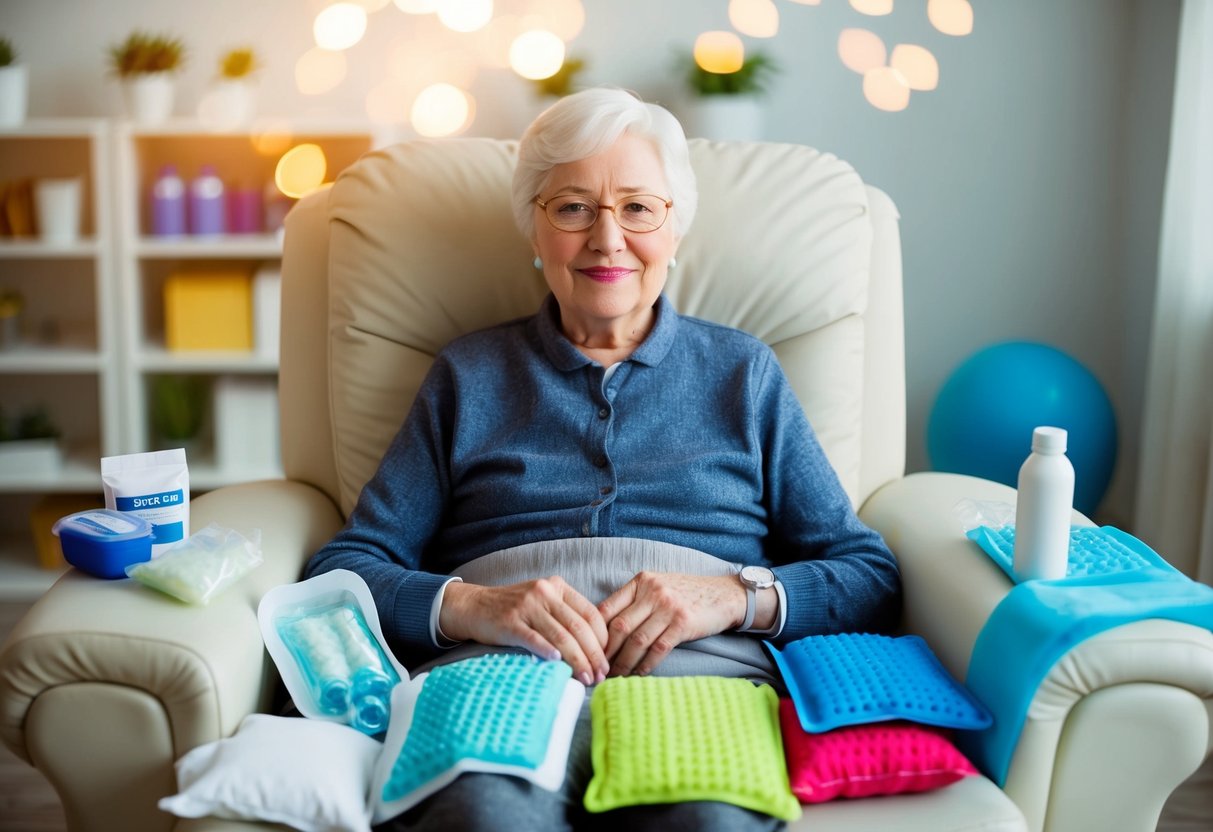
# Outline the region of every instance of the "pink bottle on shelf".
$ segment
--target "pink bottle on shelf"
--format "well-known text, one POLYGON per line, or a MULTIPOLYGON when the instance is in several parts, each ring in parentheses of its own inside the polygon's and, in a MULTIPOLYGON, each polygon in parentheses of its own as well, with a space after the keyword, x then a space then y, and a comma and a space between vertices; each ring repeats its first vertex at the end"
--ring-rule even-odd
POLYGON ((246 187, 235 187, 229 194, 228 207, 228 228, 231 234, 251 234, 260 233, 263 229, 264 206, 261 189, 246 187))

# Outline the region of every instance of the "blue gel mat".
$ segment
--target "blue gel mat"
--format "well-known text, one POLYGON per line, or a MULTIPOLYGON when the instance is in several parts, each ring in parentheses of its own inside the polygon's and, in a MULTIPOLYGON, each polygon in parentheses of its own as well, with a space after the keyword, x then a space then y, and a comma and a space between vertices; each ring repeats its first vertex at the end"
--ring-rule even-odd
MULTIPOLYGON (((1164 570, 1173 569, 1161 557, 1140 540, 1114 527, 1072 527, 1070 531, 1070 546, 1065 578, 1104 576, 1153 568, 1164 570)), ((1019 581, 1013 567, 1014 526, 1007 526, 997 529, 986 526, 980 526, 967 533, 1012 580, 1019 581)))
POLYGON ((428 673, 416 702, 408 734, 381 793, 384 801, 397 800, 448 771, 461 760, 470 759, 536 769, 544 762, 558 707, 572 671, 566 662, 538 660, 529 654, 490 654, 439 667, 428 673))
MULTIPOLYGON (((1058 579, 1025 581, 1013 587, 995 609, 977 637, 965 684, 994 714, 994 724, 985 730, 957 735, 957 744, 970 760, 999 785, 1005 784, 1008 767, 1034 694, 1056 661, 1082 640, 1117 626, 1147 619, 1167 619, 1213 630, 1213 589, 1178 572, 1141 541, 1116 528, 1072 528, 1067 577, 1058 579)), ((1013 529, 977 528, 967 534, 1014 580, 1010 557, 1013 550, 1013 529)))
POLYGON ((920 636, 892 637, 859 633, 806 637, 778 648, 764 641, 782 675, 805 732, 821 733, 838 727, 899 719, 937 726, 962 729, 982 728, 991 724, 991 717, 983 705, 948 673, 920 636))

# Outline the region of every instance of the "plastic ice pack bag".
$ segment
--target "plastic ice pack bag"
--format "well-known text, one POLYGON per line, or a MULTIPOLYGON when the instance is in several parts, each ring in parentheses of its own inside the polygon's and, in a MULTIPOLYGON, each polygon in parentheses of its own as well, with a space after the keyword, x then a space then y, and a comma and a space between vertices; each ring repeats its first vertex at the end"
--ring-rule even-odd
POLYGON ((185 539, 172 545, 157 558, 125 567, 126 574, 138 582, 189 603, 204 605, 262 563, 259 529, 253 530, 251 541, 236 531, 212 523, 185 539))
POLYGON ((373 737, 386 731, 390 718, 392 689, 409 676, 387 647, 371 592, 361 577, 347 570, 336 570, 301 582, 275 587, 263 597, 257 611, 264 642, 297 708, 304 716, 343 723, 373 737))

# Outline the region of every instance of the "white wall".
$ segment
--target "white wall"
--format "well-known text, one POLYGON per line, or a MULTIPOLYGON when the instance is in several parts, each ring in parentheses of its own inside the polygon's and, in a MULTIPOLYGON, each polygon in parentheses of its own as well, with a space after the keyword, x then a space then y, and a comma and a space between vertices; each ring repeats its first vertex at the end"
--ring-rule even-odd
MULTIPOLYGON (((891 193, 903 216, 909 406, 909 467, 928 468, 923 437, 931 403, 950 370, 983 345, 1006 339, 1041 340, 1069 352, 1099 376, 1115 404, 1123 438, 1112 490, 1100 514, 1105 521, 1129 527, 1157 244, 1157 223, 1167 144, 1179 0, 973 0, 976 24, 971 36, 951 39, 929 27, 923 0, 899 0, 893 16, 865 18, 840 0, 813 7, 777 0, 783 27, 774 41, 746 41, 770 50, 783 67, 768 99, 768 139, 810 144, 850 160, 867 180, 891 193), (939 89, 913 95, 908 111, 881 113, 862 100, 859 78, 837 60, 836 36, 845 27, 868 27, 890 43, 913 42, 929 47, 941 63, 939 89)), ((105 49, 135 28, 179 33, 192 53, 180 90, 184 102, 197 101, 223 48, 250 42, 267 57, 261 85, 262 109, 273 114, 363 117, 364 93, 383 76, 387 54, 398 40, 434 30, 390 6, 372 15, 369 36, 349 52, 350 74, 341 87, 320 99, 302 96, 293 88, 293 61, 311 45, 311 18, 326 3, 308 0, 0 0, 0 32, 11 37, 31 68, 31 115, 117 115, 120 107, 116 84, 104 74, 105 49)), ((584 82, 623 85, 678 109, 685 99, 672 63, 701 30, 728 27, 727 0, 584 0, 588 20, 571 50, 589 60, 584 82)), ((482 71, 472 88, 479 108, 472 134, 514 136, 533 108, 527 84, 504 70, 482 71)), ((498 0, 499 6, 519 7, 526 0, 498 0)))

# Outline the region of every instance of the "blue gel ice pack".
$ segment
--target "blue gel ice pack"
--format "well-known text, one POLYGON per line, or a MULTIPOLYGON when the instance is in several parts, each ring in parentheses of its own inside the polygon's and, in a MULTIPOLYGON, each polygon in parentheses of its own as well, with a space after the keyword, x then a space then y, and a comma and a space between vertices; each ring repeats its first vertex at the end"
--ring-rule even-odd
MULTIPOLYGON (((1170 566, 1156 553, 1144 543, 1131 535, 1114 527, 1071 527, 1066 578, 1082 578, 1133 572, 1149 568, 1169 570, 1170 566)), ((1015 533, 1014 526, 1009 525, 997 529, 987 526, 979 526, 967 532, 967 536, 976 542, 1012 580, 1018 581, 1013 566, 1013 557, 1015 533)))
MULTIPOLYGON (((572 671, 566 662, 540 660, 528 654, 510 653, 481 656, 438 667, 426 674, 412 711, 406 735, 378 798, 383 805, 436 788, 463 771, 459 764, 474 759, 491 767, 537 770, 548 756, 553 729, 572 671)), ((393 736, 390 732, 386 750, 390 751, 393 736)))
POLYGON ((804 731, 817 734, 839 727, 899 719, 954 729, 977 729, 987 727, 993 720, 988 710, 948 673, 921 637, 910 635, 895 638, 873 634, 855 633, 805 637, 779 648, 765 641, 785 682, 804 731))
MULTIPOLYGON (((1117 626, 1151 618, 1171 620, 1213 630, 1213 588, 1188 579, 1139 540, 1114 527, 1072 527, 1067 577, 1049 580, 1032 580, 1016 583, 995 608, 976 639, 965 683, 990 708, 996 719, 991 727, 956 738, 961 751, 999 786, 1004 785, 1015 747, 1036 691, 1055 663, 1072 647, 1087 638, 1117 626)), ((982 526, 967 533, 1013 580, 1013 526, 995 530, 982 526)))

